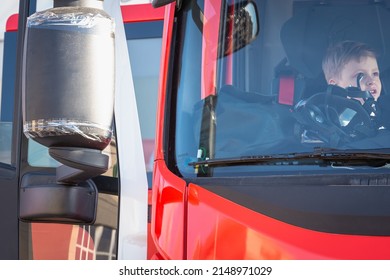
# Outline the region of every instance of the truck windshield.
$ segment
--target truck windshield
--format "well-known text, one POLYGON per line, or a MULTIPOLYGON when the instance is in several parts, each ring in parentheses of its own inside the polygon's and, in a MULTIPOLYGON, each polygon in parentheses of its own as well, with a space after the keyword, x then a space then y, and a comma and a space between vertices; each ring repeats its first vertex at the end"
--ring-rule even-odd
POLYGON ((182 175, 186 177, 250 174, 259 175, 262 171, 291 172, 310 170, 335 171, 334 164, 322 164, 325 159, 317 160, 318 151, 337 151, 336 157, 325 158, 326 162, 343 161, 342 166, 350 168, 366 168, 388 167, 380 152, 390 148, 390 74, 390 30, 380 27, 390 24, 390 12, 382 1, 355 1, 231 0, 185 0, 179 10, 177 39, 181 42, 175 45, 175 57, 174 66, 173 104, 176 108, 175 127, 175 140, 170 142, 175 152, 175 164, 182 175), (326 73, 325 57, 332 47, 340 51, 332 55, 333 63, 327 66, 334 70, 339 67, 339 72, 326 73), (305 155, 305 160, 293 160, 290 155, 305 155), (295 164, 284 164, 279 155, 286 155, 286 159, 295 164), (275 164, 257 164, 260 158, 262 163, 271 161, 275 164), (360 160, 369 153, 370 161, 360 160), (347 161, 340 160, 340 155, 346 155, 347 161))

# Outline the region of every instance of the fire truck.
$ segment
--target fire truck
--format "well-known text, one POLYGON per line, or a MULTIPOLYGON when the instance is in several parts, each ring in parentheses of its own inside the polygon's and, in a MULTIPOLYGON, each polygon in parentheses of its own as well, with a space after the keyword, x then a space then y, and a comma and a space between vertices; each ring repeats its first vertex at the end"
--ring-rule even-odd
MULTIPOLYGON (((2 216, 6 221, 2 230, 1 259, 117 259, 117 240, 118 198, 116 186, 117 176, 117 169, 113 167, 110 172, 106 172, 104 178, 110 181, 111 191, 101 191, 97 208, 103 220, 97 219, 93 225, 89 224, 80 225, 51 223, 35 223, 27 224, 18 222, 18 205, 7 208, 16 201, 17 193, 14 185, 11 186, 9 180, 2 181, 2 216), (24 235, 21 240, 18 236, 18 232, 24 235)), ((129 4, 125 2, 121 7, 126 43, 132 63, 132 77, 134 81, 135 92, 139 93, 136 100, 141 131, 143 153, 145 165, 145 173, 147 177, 149 209, 150 204, 156 108, 161 42, 163 23, 164 8, 155 9, 148 3, 129 4)), ((8 166, 6 170, 13 169, 16 173, 16 164, 11 154, 17 147, 11 144, 15 122, 14 117, 15 84, 17 56, 18 26, 19 15, 15 14, 8 17, 4 37, 4 56, 1 99, 1 158, 2 168, 8 166)), ((27 142, 29 152, 27 164, 31 170, 51 169, 58 167, 58 162, 50 158, 47 148, 32 141, 27 142)), ((24 9, 25 13, 32 14, 37 11, 47 9, 47 1, 29 1, 28 7, 24 9)), ((153 246, 148 246, 148 255, 152 255, 153 246)))
MULTIPOLYGON (((83 84, 83 90, 76 93, 64 90, 75 85, 64 82, 71 71, 46 72, 41 69, 61 69, 70 62, 57 56, 59 50, 44 41, 48 29, 57 31, 51 36, 62 38, 69 27, 61 27, 48 16, 28 18, 32 23, 26 25, 26 7, 19 9, 19 28, 26 26, 24 43, 18 42, 15 94, 11 147, 8 151, 11 160, 1 165, 0 174, 2 189, 2 221, 9 223, 2 246, 19 247, 12 257, 27 258, 34 254, 34 226, 45 225, 48 235, 55 235, 48 227, 69 225, 87 233, 87 252, 94 252, 107 227, 116 234, 116 258, 141 258, 148 247, 153 248, 147 259, 365 259, 390 259, 389 138, 389 100, 390 34, 386 27, 390 19, 389 0, 312 1, 308 0, 154 0, 152 6, 164 9, 151 193, 149 235, 135 229, 147 229, 146 204, 147 188, 142 188, 145 164, 137 155, 142 138, 136 132, 137 121, 130 116, 129 103, 122 102, 132 91, 116 92, 122 83, 115 83, 115 105, 109 95, 114 85, 111 59, 104 75, 90 65, 96 44, 86 44, 76 68, 86 78, 75 77, 74 83, 83 84), (370 45, 370 57, 375 56, 378 65, 369 71, 364 66, 356 69, 348 87, 328 85, 322 70, 322 62, 327 49, 342 42, 370 45), (29 160, 42 158, 33 154, 36 141, 59 165, 53 166, 33 166, 29 160), (105 87, 105 94, 92 94, 90 88, 99 91, 105 87), (114 199, 119 204, 101 210, 114 199), (49 54, 55 64, 42 59, 49 54), (113 212, 118 216, 114 219, 108 216, 113 212), (58 96, 51 88, 62 91, 58 96)), ((56 0, 54 9, 88 8, 91 3, 56 0)), ((87 32, 103 36, 109 31, 103 27, 97 30, 77 30, 81 41, 87 32)), ((107 36, 107 49, 111 47, 112 36, 107 36)), ((120 33, 115 33, 115 45, 119 44, 120 33)), ((354 59, 359 66, 366 60, 354 59)))

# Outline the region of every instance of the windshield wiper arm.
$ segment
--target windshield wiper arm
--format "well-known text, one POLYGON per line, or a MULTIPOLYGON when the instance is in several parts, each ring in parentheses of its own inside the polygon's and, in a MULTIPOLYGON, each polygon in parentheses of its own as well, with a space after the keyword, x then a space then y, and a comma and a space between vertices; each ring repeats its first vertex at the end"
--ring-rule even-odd
POLYGON ((378 167, 390 162, 390 149, 372 149, 362 150, 358 149, 354 150, 342 150, 323 148, 317 148, 312 152, 306 152, 282 154, 264 155, 248 156, 244 156, 233 158, 218 158, 203 160, 195 161, 188 164, 195 167, 203 166, 216 167, 228 166, 247 165, 300 165, 304 164, 309 165, 313 165, 356 166, 373 166, 378 167))

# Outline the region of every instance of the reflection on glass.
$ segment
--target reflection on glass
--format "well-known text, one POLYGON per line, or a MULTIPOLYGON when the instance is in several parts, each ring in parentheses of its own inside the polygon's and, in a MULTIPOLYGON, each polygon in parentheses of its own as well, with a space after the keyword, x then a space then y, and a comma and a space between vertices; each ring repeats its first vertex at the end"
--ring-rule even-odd
POLYGON ((52 167, 54 168, 60 166, 60 163, 55 160, 49 155, 48 148, 42 145, 31 139, 29 139, 28 144, 28 162, 30 166, 39 167, 52 167))
POLYGON ((145 163, 147 172, 152 172, 153 166, 153 157, 154 143, 156 124, 155 122, 156 118, 157 103, 158 85, 161 47, 161 38, 151 38, 147 39, 134 39, 128 40, 128 47, 132 70, 133 79, 136 97, 137 107, 140 124, 141 133, 144 152, 145 163))
POLYGON ((12 137, 12 123, 10 122, 0 122, 0 163, 12 164, 11 163, 11 157, 12 137))

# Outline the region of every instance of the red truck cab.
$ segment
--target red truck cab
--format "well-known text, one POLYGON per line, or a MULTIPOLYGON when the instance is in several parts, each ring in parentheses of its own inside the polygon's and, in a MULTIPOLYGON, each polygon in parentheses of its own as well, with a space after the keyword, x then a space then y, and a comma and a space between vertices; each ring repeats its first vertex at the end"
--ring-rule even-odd
MULTIPOLYGON (((301 1, 297 0, 275 1, 229 1, 211 0, 166 2, 155 0, 154 7, 166 5, 167 14, 164 20, 163 50, 160 86, 153 191, 152 234, 162 259, 388 259, 390 242, 388 222, 390 217, 389 196, 388 148, 389 132, 381 129, 370 134, 358 133, 360 125, 370 130, 373 126, 366 113, 348 95, 350 89, 341 89, 342 96, 328 88, 321 67, 322 59, 328 46, 346 40, 365 42, 377 51, 382 83, 382 98, 376 106, 382 106, 384 116, 388 114, 388 78, 390 33, 382 28, 390 19, 387 1, 301 1), (341 115, 347 111, 353 112, 357 122, 341 123, 341 115)), ((355 81, 351 87, 358 88, 355 81)))
MULTIPOLYGON (((165 6, 158 89, 150 221, 149 258, 194 260, 227 259, 390 259, 390 250, 389 139, 390 31, 382 27, 390 23, 389 2, 385 0, 374 1, 358 0, 335 1, 283 0, 202 0, 190 1, 154 0, 153 7, 165 6), (364 67, 357 68, 348 87, 327 83, 321 64, 328 49, 343 42, 370 46, 368 54, 378 60, 378 68, 368 72, 364 67), (381 73, 381 97, 375 100, 376 90, 366 86, 381 73)), ((107 151, 113 164, 106 174, 99 175, 91 160, 86 165, 94 175, 82 180, 75 174, 68 190, 65 180, 57 166, 34 166, 30 161, 42 150, 22 134, 22 110, 29 106, 41 109, 42 103, 31 101, 22 109, 23 63, 19 60, 23 49, 19 45, 14 108, 8 149, 3 150, 10 156, 0 166, 1 219, 6 222, 0 252, 8 252, 12 258, 34 258, 33 245, 35 221, 56 222, 62 226, 67 221, 63 214, 70 214, 79 224, 71 226, 74 240, 82 240, 83 256, 100 252, 100 246, 108 245, 108 256, 122 258, 142 243, 137 232, 127 235, 122 232, 144 223, 143 213, 133 212, 131 207, 138 205, 135 197, 127 199, 125 194, 143 186, 132 183, 137 176, 128 163, 141 164, 134 157, 136 144, 140 137, 126 134, 130 126, 125 114, 129 110, 126 103, 116 104, 114 134, 107 151), (66 211, 52 215, 58 204, 45 208, 41 216, 34 214, 40 205, 34 204, 41 196, 28 195, 27 192, 55 198, 70 208, 79 201, 94 202, 86 193, 99 196, 96 219, 93 209, 66 211), (50 196, 56 189, 68 195, 75 189, 77 199, 57 194, 50 196)), ((62 139, 65 150, 49 147, 49 151, 75 159, 70 154, 80 152, 79 143, 62 139)), ((92 98, 89 109, 99 105, 101 109, 107 109, 101 101, 92 98)), ((65 167, 73 167, 75 163, 65 159, 65 167)), ((87 93, 80 91, 80 103, 87 93)), ((49 106, 62 106, 57 102, 51 102, 49 106)), ((42 75, 42 82, 51 82, 42 75)), ((82 156, 91 151, 82 149, 82 156)), ((145 60, 150 53, 139 56, 145 60)), ((85 68, 80 64, 77 69, 81 71, 85 68)), ((75 112, 82 107, 74 105, 75 112)), ((362 62, 355 57, 354 62, 362 62)))
MULTIPOLYGON (((18 215, 18 174, 22 177, 25 172, 35 172, 39 170, 51 170, 59 164, 51 159, 46 148, 24 138, 12 144, 11 139, 15 139, 17 132, 16 123, 20 121, 21 116, 16 113, 15 96, 16 64, 19 15, 15 13, 7 19, 4 43, 4 55, 0 118, 1 138, 0 178, 1 184, 1 220, 4 221, 1 232, 0 251, 0 259, 117 259, 118 202, 117 171, 113 168, 102 176, 102 186, 109 187, 99 195, 98 218, 94 225, 80 225, 52 223, 31 223, 19 222, 18 215), (16 157, 16 151, 23 141, 23 153, 16 157)), ((136 5, 125 5, 121 7, 128 48, 133 67, 132 71, 135 89, 138 94, 137 98, 144 156, 149 188, 149 196, 151 196, 151 188, 155 125, 160 54, 164 12, 164 8, 155 9, 149 4, 140 4, 136 5), (139 59, 146 56, 148 59, 139 59)), ((147 249, 150 256, 155 252, 151 242, 147 249)), ((32 11, 37 4, 35 1, 31 1, 32 11)), ((117 155, 113 155, 114 161, 117 155)))

